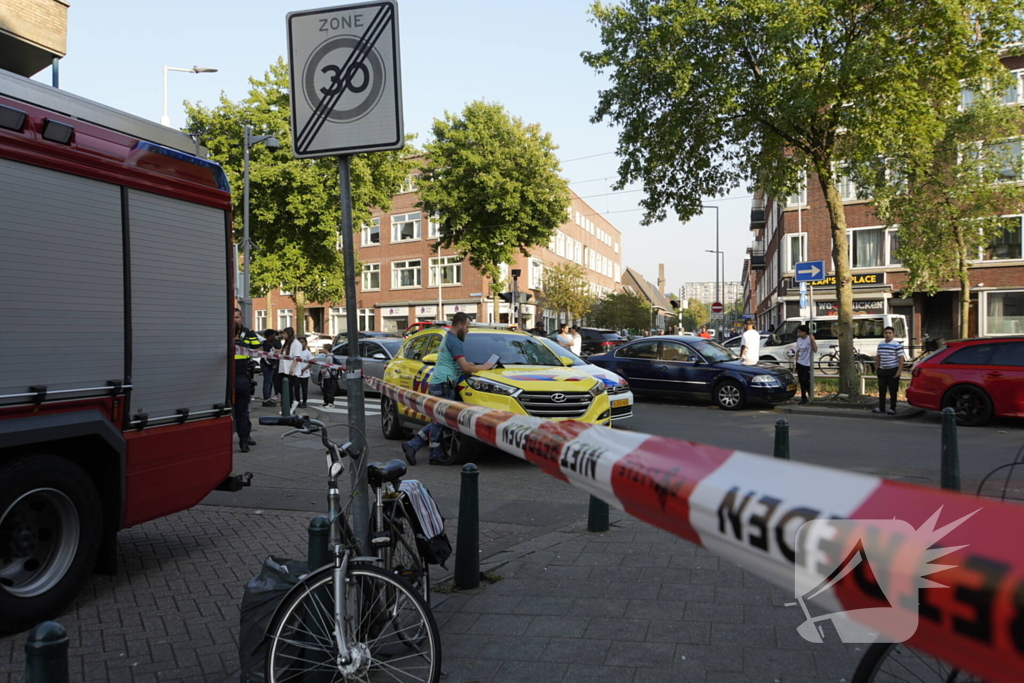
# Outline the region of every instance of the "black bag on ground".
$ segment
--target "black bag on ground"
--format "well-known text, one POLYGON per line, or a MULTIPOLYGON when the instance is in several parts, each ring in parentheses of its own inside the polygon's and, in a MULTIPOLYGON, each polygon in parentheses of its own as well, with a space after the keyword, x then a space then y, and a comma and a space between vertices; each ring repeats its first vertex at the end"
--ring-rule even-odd
POLYGON ((428 564, 443 565, 452 553, 452 547, 444 529, 444 519, 425 486, 417 480, 405 480, 400 486, 403 501, 408 515, 413 523, 418 550, 428 564), (424 531, 431 528, 432 532, 424 531))
POLYGON ((240 683, 264 683, 267 657, 269 649, 269 640, 266 636, 273 615, 281 600, 293 586, 299 583, 299 577, 307 573, 307 562, 269 557, 264 562, 260 574, 249 580, 245 587, 240 611, 239 656, 241 668, 240 683))

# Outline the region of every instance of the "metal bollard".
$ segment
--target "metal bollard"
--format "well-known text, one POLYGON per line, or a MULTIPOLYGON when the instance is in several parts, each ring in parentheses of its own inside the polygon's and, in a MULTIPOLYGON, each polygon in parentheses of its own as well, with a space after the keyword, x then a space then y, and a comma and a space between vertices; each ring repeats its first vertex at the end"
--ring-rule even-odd
POLYGON ((588 532, 607 532, 609 529, 609 505, 591 494, 589 502, 588 520, 587 527, 588 532))
POLYGON ((775 424, 774 458, 781 459, 790 459, 789 424, 785 418, 779 418, 775 424))
POLYGON ((951 490, 960 491, 961 487, 956 418, 954 408, 948 407, 942 410, 941 454, 940 473, 941 488, 951 490))
POLYGON ((68 667, 68 637, 63 625, 54 621, 48 621, 39 624, 30 631, 25 645, 26 659, 26 683, 69 683, 68 667))
POLYGON ((288 375, 283 375, 281 383, 281 417, 287 417, 291 415, 291 406, 292 400, 290 382, 288 375))
POLYGON ((311 572, 329 563, 328 539, 329 535, 329 519, 322 515, 311 519, 308 530, 308 570, 311 572))
POLYGON ((475 464, 469 463, 462 468, 458 520, 454 582, 456 587, 462 589, 470 589, 478 587, 480 583, 479 554, 479 515, 478 482, 479 471, 475 464))

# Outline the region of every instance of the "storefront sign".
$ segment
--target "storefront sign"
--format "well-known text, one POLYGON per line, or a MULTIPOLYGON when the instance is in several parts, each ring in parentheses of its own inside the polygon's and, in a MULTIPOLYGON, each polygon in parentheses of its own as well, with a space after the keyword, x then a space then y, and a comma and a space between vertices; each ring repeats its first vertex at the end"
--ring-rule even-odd
POLYGON ((419 306, 416 310, 417 317, 433 316, 437 315, 437 306, 419 306))
POLYGON ((408 307, 396 307, 394 308, 390 308, 384 309, 383 316, 386 317, 406 317, 408 314, 408 307))
MULTIPOLYGON (((852 280, 853 285, 880 285, 885 284, 885 272, 874 272, 872 273, 853 273, 852 280)), ((836 282, 836 275, 831 275, 823 279, 810 282, 806 283, 811 286, 835 286, 836 282)))
MULTIPOLYGON (((876 300, 853 300, 853 315, 876 314, 884 313, 885 307, 883 299, 876 300)), ((838 303, 834 302, 825 302, 819 301, 815 303, 816 315, 828 317, 838 315, 838 303)))

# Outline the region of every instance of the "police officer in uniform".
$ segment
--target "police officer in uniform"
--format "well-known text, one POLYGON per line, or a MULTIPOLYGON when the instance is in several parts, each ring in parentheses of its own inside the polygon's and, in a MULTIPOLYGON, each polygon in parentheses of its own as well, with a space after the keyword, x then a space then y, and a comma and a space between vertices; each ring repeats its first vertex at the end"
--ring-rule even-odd
MULTIPOLYGON (((250 375, 251 357, 246 355, 239 354, 236 349, 234 357, 234 383, 235 395, 233 409, 234 422, 241 452, 249 452, 249 445, 255 445, 255 441, 250 438, 251 428, 251 421, 249 415, 250 401, 253 394, 254 383, 250 375)), ((235 346, 240 346, 246 349, 257 350, 261 349, 261 344, 256 334, 242 325, 241 310, 235 307, 234 314, 235 346)))

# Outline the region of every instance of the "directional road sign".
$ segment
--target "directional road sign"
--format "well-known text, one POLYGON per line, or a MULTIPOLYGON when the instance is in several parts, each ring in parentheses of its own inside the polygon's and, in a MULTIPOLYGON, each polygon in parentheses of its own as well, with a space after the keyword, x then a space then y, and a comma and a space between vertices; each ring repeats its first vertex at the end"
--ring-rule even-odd
POLYGON ((401 90, 397 3, 393 0, 379 1, 288 13, 287 19, 290 67, 291 109, 294 157, 301 158, 348 155, 366 152, 401 149, 405 144, 401 90))
POLYGON ((798 263, 795 268, 795 278, 797 282, 814 281, 822 279, 826 273, 824 260, 814 261, 798 263))
POLYGON ((720 314, 724 312, 724 305, 720 302, 714 302, 711 306, 711 312, 713 313, 720 314))

